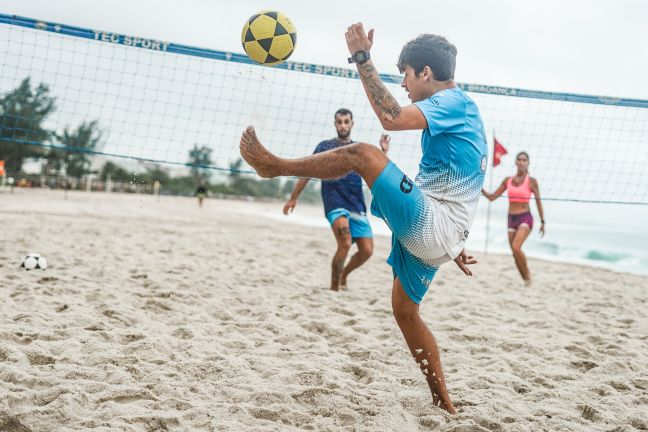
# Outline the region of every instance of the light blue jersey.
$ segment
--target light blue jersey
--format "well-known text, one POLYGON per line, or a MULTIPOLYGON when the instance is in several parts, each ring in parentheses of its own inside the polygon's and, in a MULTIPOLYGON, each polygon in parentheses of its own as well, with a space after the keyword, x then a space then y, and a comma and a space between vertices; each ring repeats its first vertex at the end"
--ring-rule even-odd
POLYGON ((371 210, 373 214, 384 219, 392 231, 392 250, 388 260, 411 300, 419 304, 440 265, 457 257, 464 247, 475 213, 485 174, 487 155, 487 145, 483 126, 476 104, 459 88, 443 90, 416 104, 426 118, 428 127, 423 130, 421 142, 423 153, 416 181, 412 182, 403 172, 390 162, 376 179, 371 188, 373 196, 371 210))
POLYGON ((427 120, 428 128, 423 130, 421 141, 423 155, 419 167, 416 183, 426 195, 447 206, 454 226, 440 226, 439 234, 448 234, 449 238, 444 239, 447 253, 454 258, 461 250, 457 244, 454 232, 460 233, 460 238, 467 238, 473 221, 477 204, 484 180, 487 161, 487 144, 484 128, 478 108, 465 92, 458 87, 440 91, 425 100, 415 103, 427 120))

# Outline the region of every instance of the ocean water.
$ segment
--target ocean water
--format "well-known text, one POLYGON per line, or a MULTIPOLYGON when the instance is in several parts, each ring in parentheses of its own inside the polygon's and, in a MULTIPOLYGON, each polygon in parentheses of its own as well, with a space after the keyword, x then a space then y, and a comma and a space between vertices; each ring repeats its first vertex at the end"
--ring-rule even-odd
MULTIPOLYGON (((539 218, 534 200, 531 204, 531 210, 534 217, 534 227, 532 232, 522 248, 528 256, 548 260, 607 268, 616 271, 648 275, 648 206, 634 205, 598 204, 550 201, 544 200, 543 204, 546 223, 546 234, 542 238, 539 233, 539 218)), ((477 254, 488 253, 510 253, 507 230, 507 218, 508 204, 505 197, 490 203, 490 225, 488 229, 488 200, 481 198, 467 244, 467 249, 477 254)), ((307 210, 303 205, 298 207, 296 212, 288 217, 284 216, 278 207, 277 212, 266 212, 265 216, 288 222, 311 226, 328 227, 321 208, 313 206, 307 210)), ((369 216, 375 234, 386 236, 392 235, 382 220, 369 216)))
MULTIPOLYGON (((535 202, 531 202, 531 210, 534 217, 534 225, 533 232, 523 246, 523 250, 531 257, 603 267, 617 271, 644 274, 648 274, 648 206, 634 205, 600 204, 569 202, 543 201, 546 235, 541 237, 539 231, 539 218, 535 202)), ((508 202, 501 198, 491 204, 490 229, 487 229, 488 200, 481 199, 470 236, 468 245, 472 250, 499 252, 509 252, 507 229, 507 218, 508 202)))

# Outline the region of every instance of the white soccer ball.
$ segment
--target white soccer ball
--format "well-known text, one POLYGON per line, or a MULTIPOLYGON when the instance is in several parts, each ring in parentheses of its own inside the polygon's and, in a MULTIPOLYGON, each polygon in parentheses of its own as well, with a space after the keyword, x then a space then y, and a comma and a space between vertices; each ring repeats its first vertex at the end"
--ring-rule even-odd
POLYGON ((40 269, 45 270, 47 267, 47 263, 46 259, 37 253, 30 253, 25 256, 21 265, 21 268, 24 268, 25 270, 40 269))

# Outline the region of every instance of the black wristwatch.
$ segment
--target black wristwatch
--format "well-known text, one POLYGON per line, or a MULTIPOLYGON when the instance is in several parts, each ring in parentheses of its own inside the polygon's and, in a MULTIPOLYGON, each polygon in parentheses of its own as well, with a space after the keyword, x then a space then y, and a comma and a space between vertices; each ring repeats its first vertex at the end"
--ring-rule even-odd
POLYGON ((348 62, 351 63, 355 63, 362 64, 366 62, 366 61, 370 59, 370 52, 365 50, 357 50, 352 56, 348 58, 348 62))

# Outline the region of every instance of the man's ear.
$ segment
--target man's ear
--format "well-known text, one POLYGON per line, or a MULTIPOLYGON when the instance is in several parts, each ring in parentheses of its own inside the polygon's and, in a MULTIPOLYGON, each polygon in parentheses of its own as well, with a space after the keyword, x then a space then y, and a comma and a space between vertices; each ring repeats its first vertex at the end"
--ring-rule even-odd
POLYGON ((436 78, 434 78, 434 74, 430 67, 427 64, 422 71, 424 81, 432 81, 436 78))

